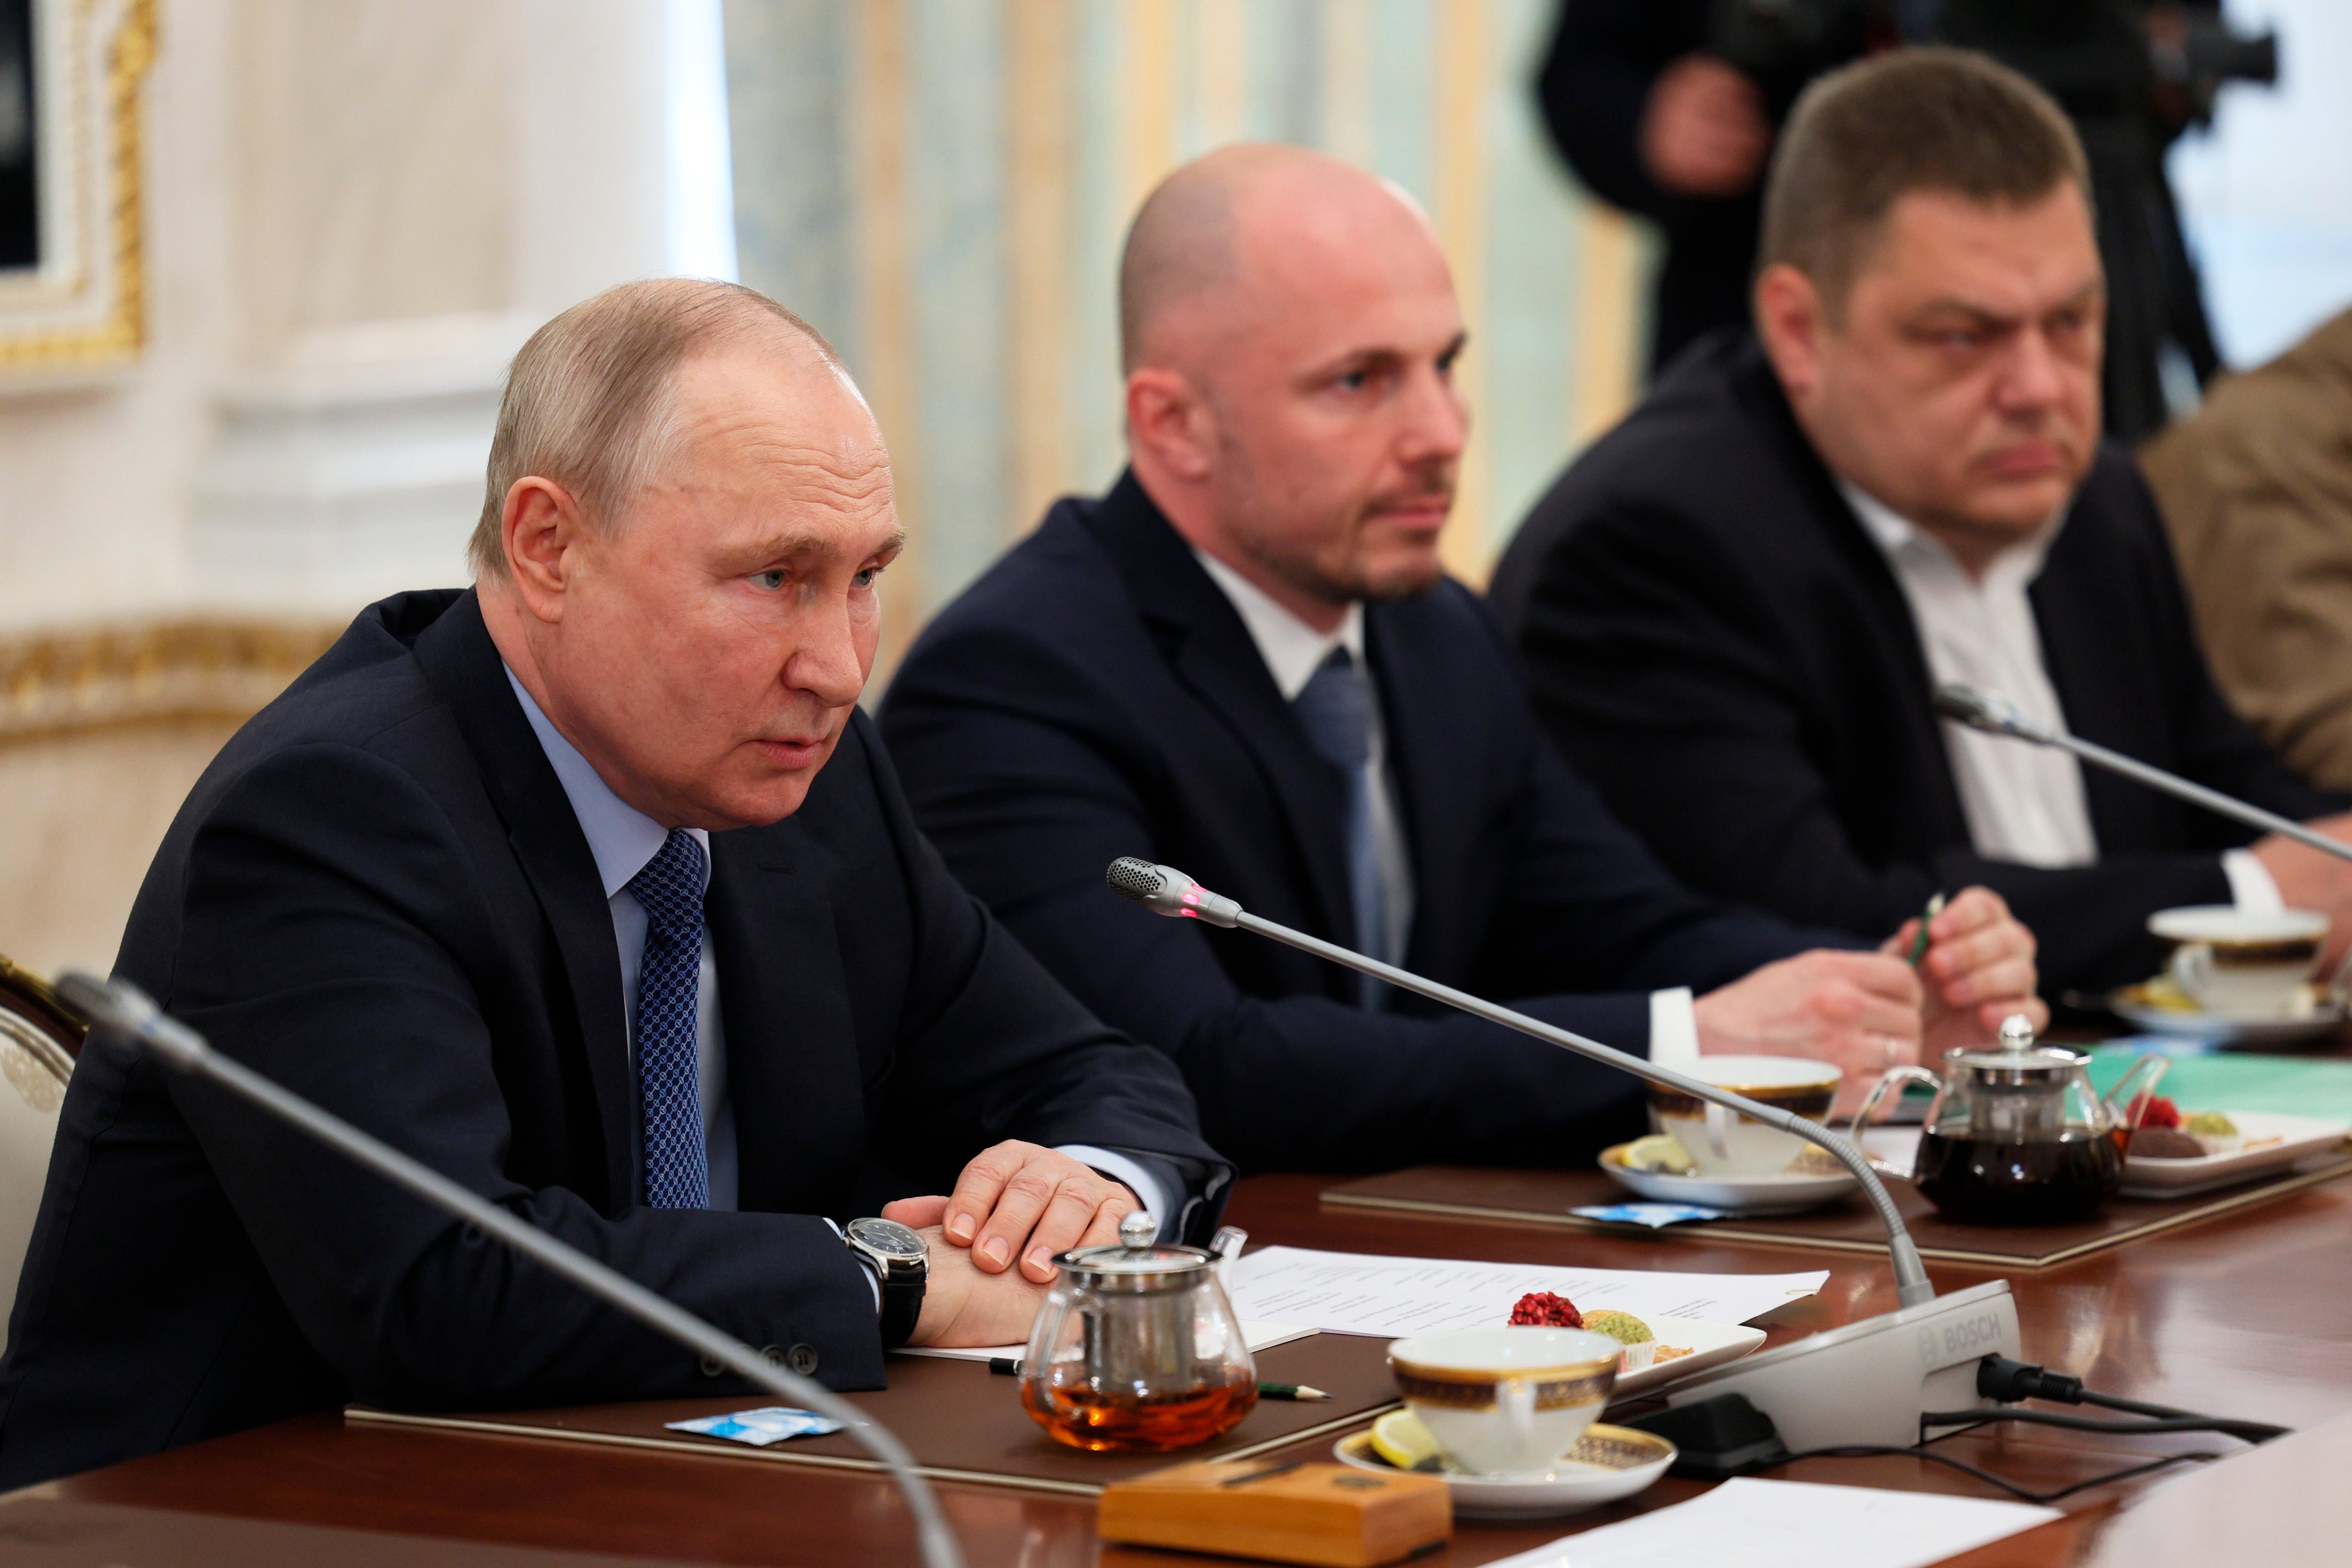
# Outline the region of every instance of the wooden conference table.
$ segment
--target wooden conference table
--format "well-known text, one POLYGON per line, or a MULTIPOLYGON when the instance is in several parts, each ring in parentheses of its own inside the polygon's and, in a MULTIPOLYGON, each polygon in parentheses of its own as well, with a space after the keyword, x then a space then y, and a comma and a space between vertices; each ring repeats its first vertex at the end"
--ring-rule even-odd
MULTIPOLYGON (((322 1415, 287 1422, 72 1478, 0 1504, 0 1560, 37 1565, 341 1563, 371 1568, 425 1563, 525 1568, 558 1561, 771 1564, 914 1563, 902 1502, 885 1479, 739 1458, 635 1452, 512 1437, 356 1426, 322 1415)), ((2352 1178, 2341 1178, 2261 1207, 2037 1272, 2011 1271, 2028 1359, 2078 1374, 2098 1390, 2301 1428, 2352 1407, 2352 1178)), ((1894 1307, 1891 1278, 1883 1259, 1325 1207, 1325 1178, 1280 1175, 1242 1182, 1229 1214, 1258 1241, 1351 1250, 1611 1267, 1765 1271, 1827 1266, 1826 1288, 1759 1321, 1775 1344, 1894 1307)), ((1100 1545, 1087 1500, 951 1483, 939 1489, 972 1564, 1048 1568, 1231 1562, 1100 1545)), ((2229 1439, 2207 1437, 2114 1438, 2020 1427, 2010 1437, 1958 1436, 1938 1448, 2041 1490, 2169 1451, 2235 1449, 2229 1439)), ((1670 1478, 1631 1501, 1571 1520, 1508 1526, 1463 1521, 1450 1547, 1420 1564, 1482 1564, 1571 1531, 1693 1497, 1702 1487, 1670 1478)), ((1975 1566, 2076 1563, 2098 1521, 2153 1480, 2108 1486, 2065 1500, 2066 1519, 1953 1561, 1975 1566)), ((1775 1473, 1790 1479, 1990 1496, 1977 1481, 1906 1457, 1804 1461, 1775 1473)), ((1933 1266, 1939 1290, 1958 1289, 1991 1276, 1967 1267, 1933 1266)), ((1328 1437, 1300 1447, 1319 1458, 1328 1437)))

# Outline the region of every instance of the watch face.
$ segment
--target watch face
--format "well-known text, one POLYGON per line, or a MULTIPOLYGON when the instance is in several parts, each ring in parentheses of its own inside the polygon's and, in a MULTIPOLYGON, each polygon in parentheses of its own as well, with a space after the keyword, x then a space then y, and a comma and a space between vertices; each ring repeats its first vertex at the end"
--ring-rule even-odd
POLYGON ((846 1233, 861 1244, 885 1256, 911 1261, 928 1259, 927 1248, 921 1237, 907 1227, 887 1219, 869 1218, 854 1220, 846 1228, 846 1233))

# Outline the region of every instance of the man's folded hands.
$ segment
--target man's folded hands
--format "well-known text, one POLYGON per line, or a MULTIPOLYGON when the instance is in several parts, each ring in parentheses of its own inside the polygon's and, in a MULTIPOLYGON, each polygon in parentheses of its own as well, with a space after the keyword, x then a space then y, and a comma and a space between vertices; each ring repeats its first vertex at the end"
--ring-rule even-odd
POLYGON ((930 1270, 922 1312, 910 1343, 943 1346, 993 1345, 1022 1340, 1055 1271, 1053 1258, 1073 1248, 1115 1242, 1120 1219, 1141 1206, 1130 1189, 1056 1150, 1010 1140, 985 1150, 965 1166, 951 1195, 902 1198, 885 1207, 881 1216, 921 1231, 929 1251, 930 1270))

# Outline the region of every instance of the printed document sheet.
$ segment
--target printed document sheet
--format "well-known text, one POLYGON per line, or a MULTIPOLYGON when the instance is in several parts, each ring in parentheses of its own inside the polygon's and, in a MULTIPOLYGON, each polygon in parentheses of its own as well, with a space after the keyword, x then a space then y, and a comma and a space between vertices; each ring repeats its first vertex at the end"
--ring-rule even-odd
POLYGON ((1437 1329, 1502 1324, 1523 1294, 1549 1291, 1570 1298, 1581 1310, 1615 1309, 1645 1318, 1670 1316, 1742 1323, 1788 1301, 1813 1294, 1827 1281, 1828 1270, 1778 1274, 1723 1274, 1606 1270, 1342 1253, 1271 1246, 1240 1258, 1231 1276, 1233 1302, 1239 1317, 1311 1326, 1321 1331, 1395 1337, 1437 1329))
POLYGON ((1688 1501, 1570 1537, 1488 1565, 1493 1568, 1922 1568, 2063 1516, 2057 1510, 1984 1499, 1741 1478, 1688 1501))

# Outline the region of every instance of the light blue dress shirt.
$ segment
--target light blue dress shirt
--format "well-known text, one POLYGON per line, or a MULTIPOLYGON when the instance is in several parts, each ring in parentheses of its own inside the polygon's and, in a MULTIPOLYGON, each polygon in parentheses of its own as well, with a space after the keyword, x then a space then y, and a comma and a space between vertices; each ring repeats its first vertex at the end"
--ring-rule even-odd
MULTIPOLYGON (((669 831, 618 797, 583 755, 558 731, 509 668, 506 676, 569 800, 599 871, 615 935, 632 1071, 635 1068, 636 1001, 648 917, 626 884, 659 852, 669 831)), ((708 1160, 710 1208, 734 1211, 739 1198, 738 1139, 729 1092, 717 969, 709 933, 705 925, 698 992, 697 1066, 708 1160)), ((1058 1151, 1127 1186, 1164 1227, 1171 1213, 1157 1180, 1137 1162, 1118 1153, 1086 1145, 1064 1145, 1058 1151)), ((706 880, 709 874, 709 833, 689 828, 705 851, 706 880)))

